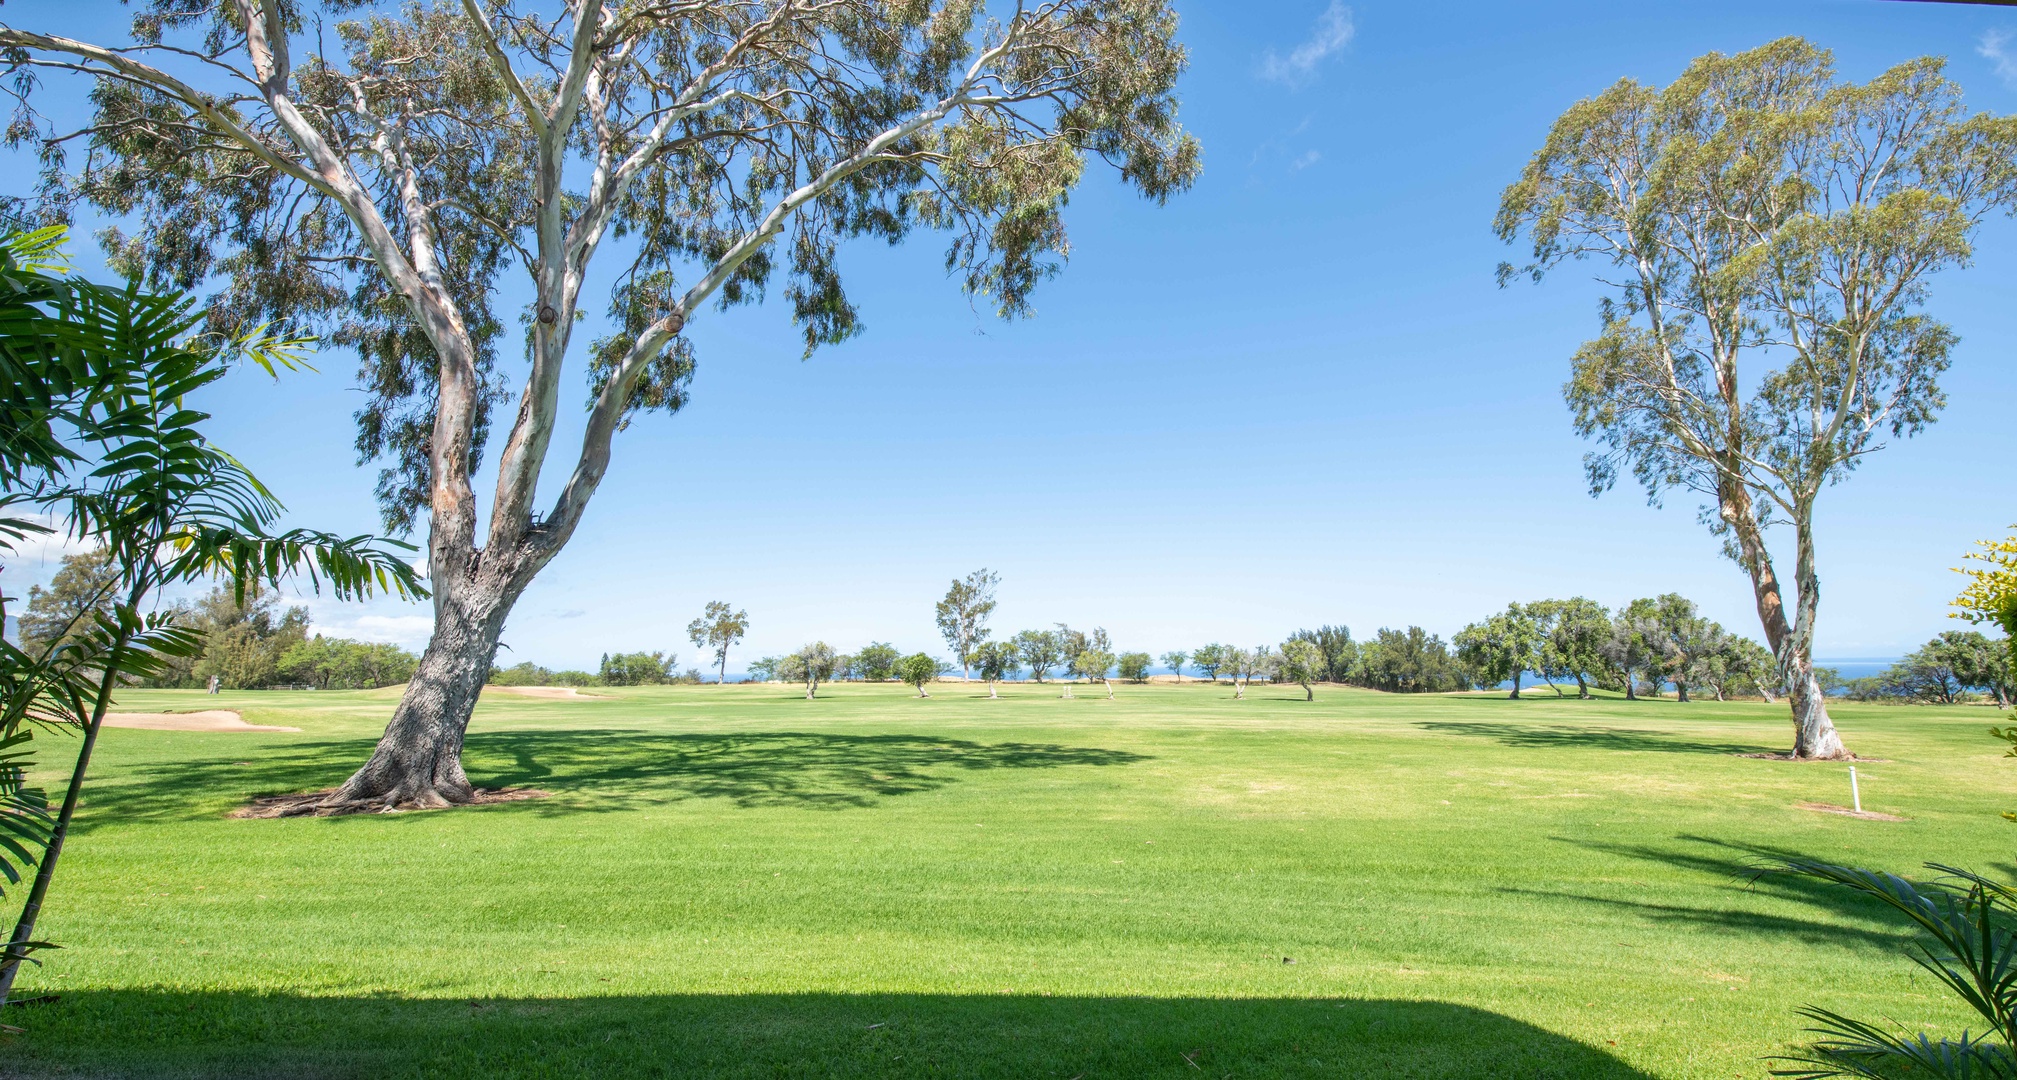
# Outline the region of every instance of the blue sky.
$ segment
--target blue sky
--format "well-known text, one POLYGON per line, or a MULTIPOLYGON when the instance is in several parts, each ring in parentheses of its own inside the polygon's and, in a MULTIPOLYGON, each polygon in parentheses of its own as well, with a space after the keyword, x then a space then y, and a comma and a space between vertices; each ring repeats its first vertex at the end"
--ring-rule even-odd
MULTIPOLYGON (((1861 79, 1915 55, 1942 54, 1976 110, 2017 111, 2017 9, 1883 2, 1414 4, 1179 0, 1194 66, 1183 87, 1184 119, 1206 148, 1199 186, 1158 209, 1094 170, 1071 208, 1071 265, 1037 294, 1035 319, 1005 324, 969 304, 942 272, 936 239, 850 250, 843 265, 869 332, 804 362, 782 305, 707 314, 690 328, 700 363, 686 411, 643 419, 619 439, 613 467, 576 540, 528 591, 508 626, 501 661, 590 666, 604 650, 667 649, 700 663, 682 628, 709 599, 726 599, 750 611, 751 633, 730 664, 820 638, 847 649, 873 639, 938 650, 931 606, 951 578, 984 565, 1003 575, 996 626, 1106 625, 1119 648, 1159 652, 1215 640, 1273 643, 1300 626, 1345 622, 1358 634, 1414 622, 1445 635, 1510 601, 1580 594, 1608 603, 1679 590, 1729 627, 1758 636, 1745 577, 1719 555, 1685 496, 1654 510, 1635 489, 1589 498, 1560 389, 1572 350, 1594 331, 1597 287, 1575 266, 1538 285, 1495 286, 1493 267, 1509 254, 1489 230, 1497 199, 1562 109, 1624 75, 1664 84, 1695 56, 1799 33, 1834 51, 1843 74, 1861 79)), ((1945 416, 1920 438, 1892 446, 1823 498, 1820 523, 1820 656, 1893 656, 1945 628, 1962 552, 2017 520, 2006 405, 2017 396, 2017 226, 2000 218, 1982 232, 1976 265, 1935 281, 1931 311, 1960 332, 1945 416)), ((351 414, 361 403, 349 356, 328 352, 313 375, 237 375, 211 400, 217 441, 250 462, 304 524, 349 532, 376 528, 372 467, 353 466, 351 414)), ((422 645, 428 622, 423 606, 309 600, 323 630, 422 645)), ((3 12, 13 25, 103 36, 108 10, 18 0, 3 12)), ((30 163, 19 157, 4 186, 20 191, 30 163)), ((45 558, 11 581, 54 570, 45 558)))

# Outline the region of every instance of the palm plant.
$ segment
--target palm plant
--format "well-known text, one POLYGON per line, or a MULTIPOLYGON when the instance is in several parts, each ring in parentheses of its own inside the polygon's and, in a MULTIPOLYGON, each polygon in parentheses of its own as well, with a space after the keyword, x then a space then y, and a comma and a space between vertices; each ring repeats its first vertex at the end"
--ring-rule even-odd
POLYGON ((198 645, 194 632, 172 625, 172 614, 143 613, 143 605, 164 586, 220 576, 231 580, 241 599, 246 587, 304 574, 318 591, 325 583, 341 599, 385 591, 424 596, 404 558, 374 538, 274 528, 284 507, 239 461, 207 441, 199 430, 209 415, 187 407, 186 398, 248 360, 270 372, 297 365, 305 341, 258 332, 225 342, 195 333, 202 316, 186 298, 96 285, 60 274, 60 229, 9 236, 0 254, 0 420, 0 555, 29 535, 58 531, 105 546, 116 572, 106 584, 109 613, 93 602, 79 620, 33 653, 0 641, 0 873, 15 885, 29 864, 37 870, 0 961, 0 1004, 8 997, 22 962, 49 945, 33 939, 104 720, 117 687, 156 673, 168 657, 189 655, 198 645), (80 733, 79 749, 59 807, 52 815, 43 793, 25 784, 29 744, 37 726, 80 733))
POLYGON ((1893 1031, 1814 1006, 1800 1011, 1817 1025, 1807 1031, 1820 1037, 1802 1054, 1779 1059, 1791 1066, 1772 1073, 1807 1080, 1836 1077, 1931 1080, 2013 1080, 2017 1073, 2017 957, 2017 889, 1972 872, 1937 864, 1927 866, 1945 877, 1929 883, 1915 883, 1889 873, 1804 861, 1777 864, 1765 872, 1791 873, 1842 886, 1874 898, 1900 912, 1931 937, 1933 943, 1915 943, 1912 958, 1987 1021, 1988 1030, 1978 1035, 1965 1031, 1956 1039, 1893 1031))

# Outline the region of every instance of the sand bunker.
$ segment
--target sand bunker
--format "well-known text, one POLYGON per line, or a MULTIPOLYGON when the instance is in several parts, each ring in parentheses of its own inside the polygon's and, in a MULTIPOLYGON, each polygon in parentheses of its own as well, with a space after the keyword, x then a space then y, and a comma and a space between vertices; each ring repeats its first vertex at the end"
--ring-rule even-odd
MULTIPOLYGON (((338 789, 331 788, 312 792, 256 798, 246 806, 231 812, 226 816, 235 819, 268 819, 307 816, 341 816, 360 813, 385 813, 444 808, 448 807, 429 807, 408 803, 394 806, 353 803, 330 807, 323 806, 323 801, 338 789)), ((485 805, 550 797, 550 793, 541 789, 525 788, 478 789, 469 805, 485 805)))
POLYGON ((104 725, 110 727, 162 730, 216 732, 300 732, 298 727, 247 724, 236 711, 218 709, 183 713, 107 713, 104 725))
POLYGON ((512 687, 491 685, 484 688, 484 693, 496 692, 541 699, 567 699, 596 697, 596 695, 583 694, 575 687, 520 686, 512 687))
POLYGON ((1860 811, 1847 807, 1830 804, 1807 802, 1795 803, 1795 807, 1808 811, 1832 814, 1866 820, 1896 822, 1903 822, 1910 819, 1894 815, 1872 811, 1860 811))

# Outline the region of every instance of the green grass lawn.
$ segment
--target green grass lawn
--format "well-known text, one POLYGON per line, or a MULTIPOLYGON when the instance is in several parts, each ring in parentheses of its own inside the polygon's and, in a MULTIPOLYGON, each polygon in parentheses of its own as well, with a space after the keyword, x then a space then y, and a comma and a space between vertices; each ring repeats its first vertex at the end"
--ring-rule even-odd
MULTIPOLYGON (((61 999, 6 1011, 28 1033, 0 1042, 0 1076, 482 1077, 1760 1077, 1799 1036, 1804 1002, 1955 1034, 1969 1020, 1901 955, 1902 925, 1854 896, 1797 881, 1741 878, 1755 860, 1796 855, 1904 870, 1929 860, 2007 871, 2016 768, 1986 735, 1994 710, 1839 706, 1836 717, 1861 764, 1865 805, 1909 821, 1863 821, 1796 808, 1849 801, 1845 767, 1741 758, 1790 741, 1783 705, 1396 696, 1328 688, 1307 704, 1298 688, 1133 687, 1062 701, 1054 686, 1011 686, 997 702, 954 683, 919 701, 901 687, 834 686, 814 702, 779 686, 654 688, 577 701, 485 700, 468 739, 468 773, 481 786, 539 786, 553 797, 474 809, 332 819, 228 820, 253 795, 333 786, 366 756, 392 706, 393 693, 128 693, 128 710, 228 708, 301 734, 109 731, 42 930, 61 945, 18 991, 61 999)), ((37 744, 52 765, 70 744, 46 735, 37 744)))

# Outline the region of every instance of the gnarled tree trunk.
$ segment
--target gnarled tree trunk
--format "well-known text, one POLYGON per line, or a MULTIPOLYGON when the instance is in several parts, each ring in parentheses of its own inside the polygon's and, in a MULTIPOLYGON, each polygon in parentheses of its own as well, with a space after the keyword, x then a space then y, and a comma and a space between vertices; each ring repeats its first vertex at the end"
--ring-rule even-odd
POLYGON ((304 812, 445 807, 473 802, 476 793, 460 765, 464 739, 473 710, 490 673, 503 625, 531 573, 488 573, 481 558, 468 559, 478 565, 476 573, 460 581, 438 568, 435 575, 435 631, 398 706, 371 758, 343 785, 318 804, 303 807, 304 812))

